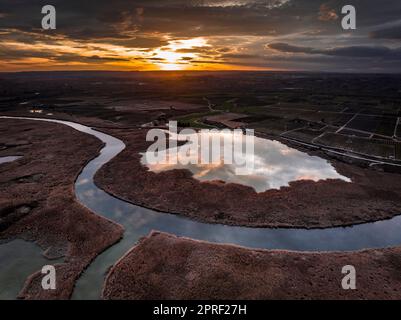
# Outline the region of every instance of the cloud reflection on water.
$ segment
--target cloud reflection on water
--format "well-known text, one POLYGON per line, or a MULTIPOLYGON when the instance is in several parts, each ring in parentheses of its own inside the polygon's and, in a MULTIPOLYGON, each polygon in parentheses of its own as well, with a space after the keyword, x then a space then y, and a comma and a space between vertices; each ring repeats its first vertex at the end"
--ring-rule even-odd
MULTIPOLYGON (((159 164, 148 162, 144 153, 141 160, 142 164, 146 165, 151 171, 156 173, 176 169, 187 169, 191 171, 193 177, 201 181, 212 181, 219 180, 228 183, 236 183, 252 187, 258 192, 289 186, 289 182, 303 180, 311 180, 316 181, 330 179, 339 179, 351 183, 350 179, 338 173, 332 165, 326 160, 316 156, 311 156, 305 153, 289 147, 281 142, 255 137, 254 142, 254 156, 246 160, 251 162, 251 172, 247 175, 238 175, 235 173, 237 168, 242 167, 235 163, 231 164, 224 163, 221 156, 221 160, 215 163, 203 164, 198 161, 193 161, 198 163, 183 164, 182 158, 200 159, 200 155, 195 153, 185 154, 178 152, 178 163, 170 163, 170 162, 159 164)), ((198 137, 198 141, 202 141, 202 136, 210 134, 201 131, 197 133, 198 137)), ((245 141, 243 138, 243 150, 245 150, 245 141)), ((220 133, 222 142, 224 133, 220 133)), ((239 155, 234 152, 234 159, 239 155)), ((166 153, 174 149, 167 149, 166 153)))

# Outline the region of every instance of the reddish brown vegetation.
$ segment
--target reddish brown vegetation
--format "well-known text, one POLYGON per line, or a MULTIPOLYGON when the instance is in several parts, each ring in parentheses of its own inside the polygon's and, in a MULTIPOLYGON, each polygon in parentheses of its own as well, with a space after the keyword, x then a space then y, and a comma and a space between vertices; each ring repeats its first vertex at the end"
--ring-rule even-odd
POLYGON ((104 299, 401 299, 401 279, 398 273, 401 267, 400 248, 362 251, 353 253, 300 253, 284 251, 252 250, 236 246, 213 244, 155 232, 144 239, 121 259, 111 270, 106 280, 103 292, 104 299), (341 272, 344 265, 353 265, 356 269, 356 290, 342 290, 341 282, 344 276, 341 272))
POLYGON ((123 232, 122 227, 93 213, 78 203, 75 198, 74 187, 75 178, 87 161, 96 156, 101 146, 101 142, 95 138, 62 125, 31 121, 1 119, 0 124, 0 131, 7 134, 0 134, 0 145, 3 146, 0 156, 13 155, 23 155, 21 159, 0 166, 0 239, 21 238, 38 243, 45 251, 49 258, 65 256, 65 262, 57 265, 57 289, 46 291, 41 289, 41 274, 37 273, 30 277, 20 295, 22 298, 33 299, 66 298, 70 297, 75 281, 86 266, 103 250, 119 240, 123 232))
POLYGON ((108 130, 109 133, 118 137, 126 143, 127 147, 124 151, 100 170, 95 177, 97 184, 112 194, 139 205, 162 211, 180 214, 206 222, 257 227, 293 227, 318 228, 348 225, 389 218, 401 212, 401 175, 380 172, 333 161, 337 170, 343 175, 351 178, 353 183, 336 180, 330 180, 317 182, 309 181, 292 182, 290 187, 285 187, 280 190, 270 190, 263 193, 256 193, 252 188, 236 184, 225 184, 221 182, 201 182, 193 178, 188 170, 175 170, 158 173, 151 172, 140 163, 140 152, 144 152, 149 144, 145 139, 146 130, 135 129, 133 130, 108 130))

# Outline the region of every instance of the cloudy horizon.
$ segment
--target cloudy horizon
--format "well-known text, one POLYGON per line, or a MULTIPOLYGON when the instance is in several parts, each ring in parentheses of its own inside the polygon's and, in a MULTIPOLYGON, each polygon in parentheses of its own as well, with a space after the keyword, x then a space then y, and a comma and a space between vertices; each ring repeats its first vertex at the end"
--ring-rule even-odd
POLYGON ((401 5, 399 0, 384 0, 379 3, 373 0, 356 0, 349 2, 334 0, 325 1, 317 0, 199 0, 195 1, 173 0, 146 0, 130 1, 126 0, 68 1, 55 0, 51 2, 19 0, 0 0, 0 71, 91 70, 121 70, 134 71, 163 70, 259 70, 361 72, 401 73, 401 5), (41 30, 41 7, 46 4, 55 5, 57 12, 57 30, 41 30), (347 4, 355 5, 357 12, 357 30, 343 30, 341 26, 341 7, 347 4))

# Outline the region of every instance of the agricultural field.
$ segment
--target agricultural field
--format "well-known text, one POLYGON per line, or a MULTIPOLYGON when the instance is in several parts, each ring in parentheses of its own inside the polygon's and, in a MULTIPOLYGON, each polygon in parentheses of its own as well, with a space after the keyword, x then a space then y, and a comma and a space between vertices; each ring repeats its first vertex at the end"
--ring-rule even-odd
POLYGON ((357 115, 347 124, 346 129, 352 129, 367 132, 374 134, 387 136, 392 138, 394 131, 395 127, 397 123, 397 117, 387 117, 371 115, 357 115))
POLYGON ((391 159, 395 159, 395 149, 396 143, 391 141, 364 138, 352 136, 348 136, 334 133, 325 133, 324 135, 316 139, 315 143, 331 147, 345 150, 362 154, 391 159))

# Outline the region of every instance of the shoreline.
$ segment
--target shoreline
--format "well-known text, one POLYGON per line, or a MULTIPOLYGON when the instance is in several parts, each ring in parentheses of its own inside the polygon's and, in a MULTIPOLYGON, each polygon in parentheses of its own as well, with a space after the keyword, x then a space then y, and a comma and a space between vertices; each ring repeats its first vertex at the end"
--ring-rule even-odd
POLYGON ((251 249, 229 244, 218 244, 181 237, 156 231, 152 231, 115 263, 107 275, 102 292, 102 298, 108 300, 132 299, 137 300, 155 299, 160 300, 194 299, 199 300, 238 300, 313 299, 324 300, 328 299, 341 300, 368 299, 401 299, 401 281, 397 273, 401 266, 400 247, 381 249, 366 249, 350 253, 338 252, 327 253, 323 252, 316 253, 279 250, 251 249), (344 265, 354 265, 356 270, 356 290, 344 290, 340 284, 344 276, 341 271, 344 265), (378 266, 382 266, 379 273, 378 266))
POLYGON ((184 169, 153 173, 140 163, 139 152, 144 152, 149 144, 144 139, 146 129, 134 129, 127 131, 116 129, 103 130, 110 134, 115 135, 127 145, 126 149, 114 159, 101 168, 95 175, 95 184, 115 197, 131 203, 160 212, 182 215, 198 221, 238 226, 255 227, 317 229, 335 227, 345 227, 388 219, 401 214, 401 186, 397 182, 401 176, 371 169, 363 168, 332 159, 320 151, 313 151, 302 148, 296 149, 311 155, 322 157, 333 165, 339 174, 351 178, 352 184, 338 180, 304 181, 291 182, 289 187, 257 193, 251 187, 215 181, 199 181, 192 177, 192 173, 184 169))
POLYGON ((40 123, 29 120, 1 119, 0 126, 7 126, 8 136, 2 138, 2 143, 13 140, 18 141, 24 139, 28 142, 20 146, 13 146, 1 151, 2 156, 18 151, 24 157, 2 168, 3 173, 0 182, 0 199, 2 211, 10 207, 7 215, 12 223, 0 232, 0 238, 7 242, 17 238, 37 243, 47 258, 64 257, 65 261, 56 265, 57 276, 60 281, 56 290, 44 291, 39 289, 42 275, 39 271, 29 276, 19 294, 19 299, 66 299, 70 297, 76 281, 86 267, 102 252, 119 240, 122 235, 122 227, 92 212, 77 201, 74 189, 75 181, 85 164, 99 153, 102 143, 93 137, 64 126, 51 123, 40 123), (31 203, 36 203, 25 216, 17 216, 14 208, 31 203), (70 141, 79 141, 78 145, 70 141), (54 164, 49 167, 49 161, 54 164))
MULTIPOLYGON (((39 285, 37 282, 37 277, 41 275, 40 273, 34 273, 27 279, 26 284, 20 294, 20 298, 38 298, 34 295, 38 292, 31 293, 36 289, 32 289, 39 285)), ((65 262, 57 265, 58 269, 62 272, 78 272, 77 278, 74 278, 73 281, 75 284, 76 279, 80 276, 87 266, 102 252, 114 244, 110 244, 109 246, 103 249, 103 251, 97 253, 87 264, 84 268, 79 271, 76 268, 72 270, 65 266, 65 262), (69 270, 64 270, 67 268, 69 270)), ((240 247, 227 244, 214 244, 214 246, 229 246, 237 248, 238 250, 242 250, 259 251, 264 249, 253 249, 240 247)), ((124 257, 119 259, 115 266, 122 261, 123 258, 127 256, 133 249, 132 249, 127 253, 123 256, 124 257)), ((307 255, 312 255, 317 253, 303 252, 296 253, 300 255, 304 254, 307 255)), ((386 251, 392 249, 370 249, 373 251, 383 250, 386 251)), ((291 253, 291 251, 275 250, 275 251, 291 253)), ((85 162, 79 170, 80 173, 85 166, 85 162)), ((357 251, 348 254, 354 254, 356 255, 361 251, 357 251)), ((108 223, 116 224, 109 220, 106 219, 108 223)), ((74 188, 70 188, 70 192, 74 192, 74 188)), ((201 241, 193 240, 198 243, 201 243, 201 241)), ((330 253, 330 255, 335 255, 335 253, 330 253)), ((86 163, 90 162, 86 159, 86 163)), ((185 240, 191 241, 191 239, 187 239, 185 240)), ((42 296, 39 298, 47 298, 42 296)), ((272 250, 263 250, 265 251, 270 251, 272 250)), ((145 129, 140 131, 146 131, 145 129)), ((76 176, 77 177, 79 174, 79 172, 76 176)), ((101 148, 99 146, 98 150, 101 148)), ((317 254, 322 254, 321 252, 317 254)), ((75 177, 74 184, 76 179, 75 177)))

